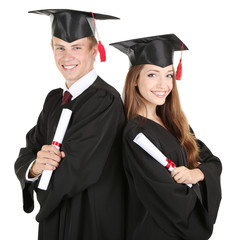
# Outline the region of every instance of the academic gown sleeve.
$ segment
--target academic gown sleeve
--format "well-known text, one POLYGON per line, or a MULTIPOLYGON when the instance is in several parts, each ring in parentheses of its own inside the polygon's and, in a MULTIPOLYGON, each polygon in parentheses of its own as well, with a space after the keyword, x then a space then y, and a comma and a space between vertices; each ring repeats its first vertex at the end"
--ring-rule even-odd
POLYGON ((47 95, 47 96, 42 110, 38 118, 37 123, 27 134, 26 137, 26 147, 20 149, 19 155, 16 161, 14 166, 16 175, 20 182, 22 190, 23 196, 23 208, 25 212, 29 213, 33 211, 34 207, 33 191, 35 186, 35 182, 31 182, 26 180, 25 175, 28 168, 31 163, 35 160, 37 156, 37 152, 41 149, 42 145, 45 144, 45 138, 46 138, 45 134, 47 117, 47 113, 46 108, 47 110, 48 101, 54 93, 54 90, 47 95))
POLYGON ((124 164, 128 180, 132 182, 136 192, 137 196, 143 205, 146 211, 161 230, 174 239, 181 239, 200 240, 208 239, 212 231, 213 225, 205 209, 200 202, 192 188, 190 188, 183 184, 178 184, 174 182, 168 171, 136 144, 132 141, 139 132, 143 133, 162 151, 160 142, 152 138, 151 133, 140 128, 136 127, 124 132, 124 153, 124 164))
POLYGON ((115 96, 104 90, 94 89, 91 88, 85 96, 87 96, 79 101, 72 103, 72 111, 73 111, 70 124, 65 135, 61 150, 65 152, 65 157, 53 174, 47 191, 37 189, 37 195, 40 206, 40 210, 36 218, 40 222, 50 214, 53 210, 57 208, 63 199, 67 198, 71 198, 96 183, 99 179, 109 155, 118 133, 120 133, 124 123, 124 119, 123 106, 120 97, 115 96))
POLYGON ((222 165, 218 157, 214 156, 210 150, 208 148, 202 141, 198 140, 197 141, 200 151, 200 160, 201 164, 197 167, 204 173, 205 180, 204 178, 204 181, 200 182, 200 187, 203 199, 203 201, 204 205, 207 210, 212 222, 215 223, 220 203, 221 199, 221 190, 220 177, 222 170, 222 165))

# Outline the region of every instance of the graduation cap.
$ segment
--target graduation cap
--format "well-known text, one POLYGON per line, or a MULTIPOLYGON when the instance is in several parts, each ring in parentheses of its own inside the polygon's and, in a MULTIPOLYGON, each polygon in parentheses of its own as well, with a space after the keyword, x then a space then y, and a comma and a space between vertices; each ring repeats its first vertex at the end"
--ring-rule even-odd
POLYGON ((132 67, 133 66, 145 64, 151 64, 156 65, 161 67, 165 67, 173 64, 173 59, 174 51, 181 51, 181 57, 180 62, 177 69, 176 77, 177 81, 181 79, 182 69, 182 50, 188 50, 187 46, 174 34, 166 34, 168 35, 163 35, 141 38, 114 43, 110 44, 110 45, 118 49, 129 57, 130 62, 132 67))
POLYGON ((100 40, 98 32, 96 27, 95 20, 120 19, 113 16, 96 13, 81 11, 66 9, 44 9, 46 10, 41 10, 29 11, 29 13, 33 13, 38 14, 50 16, 52 20, 52 35, 65 41, 70 43, 74 41, 82 38, 91 36, 95 36, 95 32, 97 32, 98 42, 98 49, 100 53, 101 61, 105 61, 106 57, 104 48, 100 40))

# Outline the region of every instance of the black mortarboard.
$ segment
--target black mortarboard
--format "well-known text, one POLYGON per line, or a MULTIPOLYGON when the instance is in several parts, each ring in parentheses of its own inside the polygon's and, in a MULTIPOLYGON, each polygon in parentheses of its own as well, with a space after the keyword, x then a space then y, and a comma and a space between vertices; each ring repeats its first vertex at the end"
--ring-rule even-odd
MULTIPOLYGON (((110 44, 110 45, 118 49, 129 57, 132 66, 146 64, 151 64, 156 65, 161 67, 165 67, 173 64, 173 59, 174 51, 188 50, 187 46, 174 34, 166 34, 168 35, 163 35, 141 38, 114 43, 110 44)), ((181 60, 180 63, 181 65, 181 60)))
MULTIPOLYGON (((66 9, 44 9, 46 10, 41 10, 29 11, 29 13, 34 13, 43 15, 47 15, 52 17, 52 35, 65 41, 69 43, 82 38, 91 36, 95 36, 95 30, 96 28, 95 23, 95 19, 99 20, 116 19, 120 19, 113 16, 95 13, 89 12, 81 11, 66 9)), ((98 35, 98 40, 101 45, 100 40, 98 35)))

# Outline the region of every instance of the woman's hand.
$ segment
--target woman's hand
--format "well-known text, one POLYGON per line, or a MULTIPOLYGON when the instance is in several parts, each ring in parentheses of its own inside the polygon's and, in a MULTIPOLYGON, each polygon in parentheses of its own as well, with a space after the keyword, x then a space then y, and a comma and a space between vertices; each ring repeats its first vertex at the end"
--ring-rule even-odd
POLYGON ((204 176, 203 172, 199 169, 197 168, 193 169, 189 169, 183 166, 182 166, 174 169, 171 173, 172 178, 178 183, 191 184, 195 184, 199 182, 204 180, 204 176))
POLYGON ((55 146, 51 145, 44 145, 41 150, 37 153, 37 158, 33 165, 32 166, 29 172, 29 178, 32 178, 37 176, 41 174, 43 170, 54 170, 58 167, 61 160, 61 159, 65 157, 65 153, 64 152, 60 152, 55 146))

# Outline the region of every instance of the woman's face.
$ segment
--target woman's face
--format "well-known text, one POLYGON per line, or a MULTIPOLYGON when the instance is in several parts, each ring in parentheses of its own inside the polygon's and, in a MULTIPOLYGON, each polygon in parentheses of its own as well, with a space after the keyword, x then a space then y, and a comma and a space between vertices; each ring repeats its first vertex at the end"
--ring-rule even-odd
POLYGON ((168 96, 171 91, 173 87, 173 65, 170 65, 164 68, 154 65, 146 64, 141 71, 139 77, 137 81, 137 86, 139 90, 140 93, 144 99, 147 110, 154 110, 155 112, 156 106, 164 104, 167 96, 168 96))

